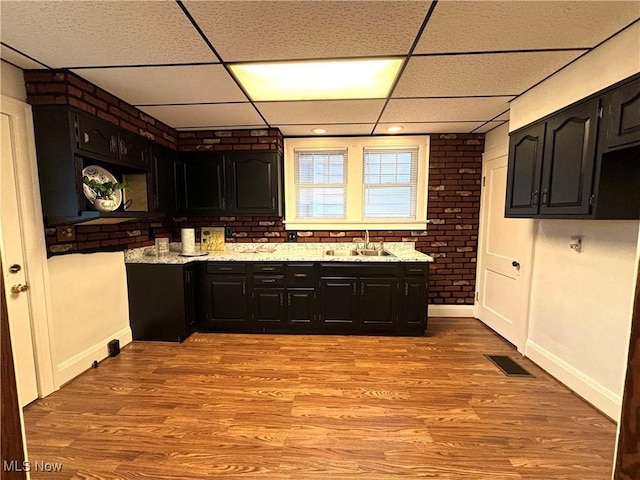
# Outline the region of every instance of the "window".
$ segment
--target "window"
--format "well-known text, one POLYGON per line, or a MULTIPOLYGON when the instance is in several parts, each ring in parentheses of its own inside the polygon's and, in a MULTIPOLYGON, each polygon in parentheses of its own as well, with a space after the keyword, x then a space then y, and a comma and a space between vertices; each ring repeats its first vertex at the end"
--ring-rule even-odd
POLYGON ((317 138, 285 139, 285 197, 286 203, 285 224, 287 229, 320 229, 324 230, 376 228, 409 229, 425 228, 426 220, 428 137, 374 137, 317 138))
POLYGON ((346 212, 346 177, 347 151, 295 151, 295 175, 297 214, 297 218, 345 218, 346 212))

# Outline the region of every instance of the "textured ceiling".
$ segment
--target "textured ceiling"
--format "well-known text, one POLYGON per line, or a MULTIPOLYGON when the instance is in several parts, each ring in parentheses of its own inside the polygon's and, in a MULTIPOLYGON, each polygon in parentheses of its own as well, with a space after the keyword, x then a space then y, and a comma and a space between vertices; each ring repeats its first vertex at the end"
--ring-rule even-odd
POLYGON ((309 136, 313 127, 325 127, 328 135, 384 134, 390 124, 403 124, 403 133, 486 132, 508 120, 509 101, 640 18, 640 2, 635 1, 347 1, 172 1, 1 1, 1 58, 21 68, 66 68, 177 129, 217 129, 269 127, 280 128, 285 136, 309 136), (406 62, 388 99, 366 100, 330 100, 287 102, 251 102, 227 69, 234 62, 401 56, 406 62))

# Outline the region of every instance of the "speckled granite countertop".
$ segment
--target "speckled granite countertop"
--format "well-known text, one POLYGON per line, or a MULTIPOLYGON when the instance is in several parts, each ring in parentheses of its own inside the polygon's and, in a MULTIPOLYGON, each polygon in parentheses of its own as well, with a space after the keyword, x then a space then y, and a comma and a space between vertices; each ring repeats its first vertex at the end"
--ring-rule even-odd
POLYGON ((294 261, 317 262, 433 262, 433 258, 416 250, 414 242, 390 242, 384 244, 384 249, 391 253, 391 256, 331 256, 324 253, 328 250, 339 250, 343 251, 355 249, 358 244, 352 243, 287 243, 283 244, 241 243, 226 244, 225 251, 217 252, 208 252, 207 256, 187 257, 180 255, 180 244, 171 243, 171 250, 167 255, 157 257, 155 247, 143 247, 125 251, 125 263, 166 264, 184 264, 194 261, 264 261, 279 262, 294 261))

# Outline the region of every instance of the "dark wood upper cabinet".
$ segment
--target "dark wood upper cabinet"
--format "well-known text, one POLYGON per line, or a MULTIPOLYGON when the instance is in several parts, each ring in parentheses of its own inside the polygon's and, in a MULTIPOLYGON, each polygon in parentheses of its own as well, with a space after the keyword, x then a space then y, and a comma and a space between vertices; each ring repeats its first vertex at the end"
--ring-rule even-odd
POLYGON ((207 152, 182 153, 184 164, 184 189, 186 193, 186 211, 190 214, 227 215, 276 215, 281 213, 281 193, 280 186, 282 181, 281 160, 277 153, 265 152, 231 152, 227 153, 207 152))
POLYGON ((640 219, 640 122, 640 76, 635 76, 551 115, 531 125, 521 128, 510 135, 509 157, 505 213, 506 217, 552 218, 629 219, 640 219))
POLYGON ((529 127, 513 135, 510 141, 506 207, 507 216, 526 216, 538 213, 538 203, 544 142, 545 124, 541 123, 529 127))
POLYGON ((603 98, 604 124, 603 147, 608 150, 631 144, 635 144, 640 142, 640 78, 609 93, 603 98))
POLYGON ((180 203, 178 196, 178 187, 180 180, 179 170, 183 168, 183 164, 179 162, 176 153, 170 149, 154 145, 152 149, 152 168, 154 181, 153 206, 155 211, 159 211, 167 213, 172 213, 183 207, 183 203, 180 203))
POLYGON ((208 152, 197 152, 184 155, 185 175, 186 209, 193 214, 222 214, 226 211, 225 186, 225 158, 223 154, 208 152))
POLYGON ((76 142, 77 150, 81 153, 85 153, 91 156, 96 155, 113 160, 118 160, 118 128, 96 117, 82 114, 76 114, 73 118, 74 124, 76 131, 76 142))
POLYGON ((550 214, 585 215, 590 213, 593 176, 596 148, 596 137, 599 112, 599 101, 595 99, 589 102, 578 105, 547 121, 546 128, 540 196, 540 215, 550 214))
POLYGON ((278 154, 270 152, 238 152, 227 155, 227 164, 229 184, 229 213, 235 214, 270 215, 280 215, 280 195, 279 187, 281 180, 281 169, 278 154))
POLYGON ((148 216, 153 208, 153 199, 152 195, 153 185, 150 161, 150 145, 145 139, 72 107, 61 105, 57 106, 33 106, 33 116, 41 199, 46 225, 75 223, 108 217, 112 220, 119 217, 124 221, 130 218, 148 216), (130 211, 125 210, 126 201, 114 212, 99 212, 94 209, 83 193, 82 170, 89 165, 96 165, 105 169, 120 182, 126 176, 136 179, 124 195, 138 199, 138 207, 130 211), (119 147, 124 144, 128 145, 127 150, 132 156, 123 155, 119 147))

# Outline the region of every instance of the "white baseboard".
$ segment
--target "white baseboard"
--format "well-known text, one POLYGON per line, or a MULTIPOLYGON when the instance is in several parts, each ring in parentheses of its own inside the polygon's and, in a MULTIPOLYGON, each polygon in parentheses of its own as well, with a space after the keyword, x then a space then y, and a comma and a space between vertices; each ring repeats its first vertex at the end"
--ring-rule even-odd
POLYGON ((432 305, 430 304, 428 308, 428 317, 474 317, 474 305, 432 305))
POLYGON ((537 344, 531 340, 527 340, 525 348, 525 356, 531 360, 547 372, 616 422, 620 419, 622 398, 593 379, 537 344))
POLYGON ((56 385, 58 389, 63 385, 87 370, 91 367, 94 360, 100 361, 108 357, 108 350, 107 343, 114 339, 119 339, 121 348, 122 347, 132 342, 132 333, 130 327, 127 327, 105 338, 101 341, 57 365, 56 380, 56 385))

